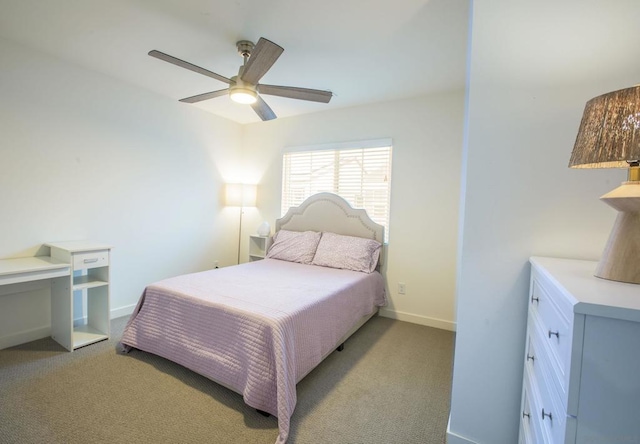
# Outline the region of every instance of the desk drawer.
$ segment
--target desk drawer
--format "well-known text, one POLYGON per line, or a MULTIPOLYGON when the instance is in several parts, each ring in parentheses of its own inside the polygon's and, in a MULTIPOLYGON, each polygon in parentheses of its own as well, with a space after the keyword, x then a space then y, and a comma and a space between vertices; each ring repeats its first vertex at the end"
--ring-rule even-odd
POLYGON ((73 269, 76 270, 90 269, 92 268, 108 266, 109 264, 109 254, 108 250, 97 251, 76 253, 73 254, 73 269))

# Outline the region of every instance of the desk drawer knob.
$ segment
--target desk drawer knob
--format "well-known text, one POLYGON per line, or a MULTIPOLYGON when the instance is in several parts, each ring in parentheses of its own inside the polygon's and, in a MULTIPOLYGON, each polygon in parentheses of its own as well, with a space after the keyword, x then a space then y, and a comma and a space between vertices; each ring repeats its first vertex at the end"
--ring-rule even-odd
POLYGON ((532 355, 527 354, 526 359, 527 361, 532 360, 530 361, 535 361, 535 357, 532 355))
POLYGON ((544 422, 545 417, 548 417, 551 422, 552 420, 552 414, 551 412, 545 413, 544 408, 542 410, 542 419, 544 422))
POLYGON ((558 331, 554 332, 550 330, 548 332, 548 336, 550 339, 552 335, 556 336, 557 339, 559 339, 559 333, 558 331))
POLYGON ((522 413, 522 418, 524 419, 526 417, 530 419, 530 414, 525 412, 524 410, 522 413))
POLYGON ((538 303, 539 303, 539 297, 535 297, 533 294, 531 297, 531 303, 535 302, 538 303))

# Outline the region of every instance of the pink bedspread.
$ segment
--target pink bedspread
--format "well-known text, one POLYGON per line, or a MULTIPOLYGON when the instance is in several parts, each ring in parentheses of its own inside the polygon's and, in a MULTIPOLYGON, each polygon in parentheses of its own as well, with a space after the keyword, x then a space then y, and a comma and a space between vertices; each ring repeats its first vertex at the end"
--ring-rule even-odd
POLYGON ((164 357, 212 379, 241 394, 246 404, 277 416, 279 428, 277 443, 285 443, 288 436, 290 419, 296 404, 296 384, 328 354, 359 319, 386 303, 383 279, 379 273, 368 274, 268 259, 260 261, 167 279, 147 286, 125 329, 121 342, 125 349, 132 347, 164 357))

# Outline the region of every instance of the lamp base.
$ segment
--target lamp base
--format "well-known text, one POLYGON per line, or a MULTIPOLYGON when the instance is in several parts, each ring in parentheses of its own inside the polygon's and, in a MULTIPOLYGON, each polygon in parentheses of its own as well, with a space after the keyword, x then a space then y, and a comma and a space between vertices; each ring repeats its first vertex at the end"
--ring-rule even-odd
POLYGON ((629 283, 640 284, 640 182, 625 182, 619 187, 600 198, 619 212, 600 261, 595 272, 595 276, 604 279, 629 283))

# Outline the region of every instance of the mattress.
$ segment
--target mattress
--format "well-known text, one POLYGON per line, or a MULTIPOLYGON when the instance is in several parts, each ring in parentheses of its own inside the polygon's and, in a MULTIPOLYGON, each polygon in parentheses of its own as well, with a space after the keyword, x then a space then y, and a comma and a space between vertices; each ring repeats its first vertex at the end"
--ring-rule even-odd
POLYGON ((276 443, 285 443, 288 436, 290 419, 296 404, 296 384, 319 363, 360 320, 386 303, 383 278, 377 271, 370 274, 269 259, 244 264, 175 277, 149 285, 144 291, 125 329, 121 342, 125 350, 135 348, 167 358, 242 394, 245 404, 278 417, 279 433, 276 443))

